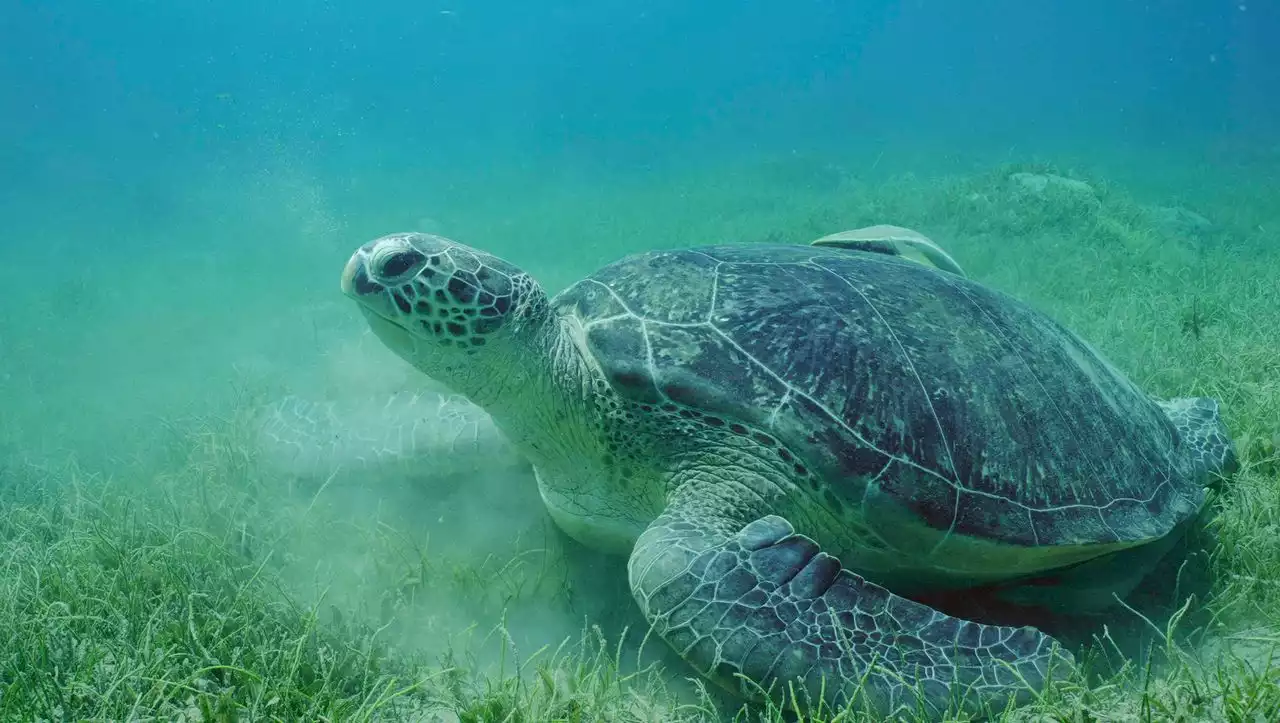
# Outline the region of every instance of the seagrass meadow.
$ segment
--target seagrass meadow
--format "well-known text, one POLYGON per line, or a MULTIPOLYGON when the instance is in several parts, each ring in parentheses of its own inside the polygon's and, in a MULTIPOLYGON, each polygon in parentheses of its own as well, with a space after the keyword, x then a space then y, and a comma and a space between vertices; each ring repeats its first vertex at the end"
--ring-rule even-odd
MULTIPOLYGON (((919 228, 948 250, 974 279, 1022 298, 1079 332, 1150 393, 1161 397, 1203 395, 1220 399, 1243 466, 1214 490, 1201 526, 1134 596, 1103 618, 1064 623, 1063 637, 1077 649, 1078 669, 1027 706, 991 716, 1003 721, 1275 721, 1280 713, 1280 156, 1206 166, 1170 161, 1099 165, 1072 159, 991 159, 909 174, 873 157, 789 156, 721 160, 622 180, 522 169, 456 179, 366 175, 338 182, 289 159, 255 171, 185 180, 181 202, 138 201, 152 221, 129 229, 130 251, 84 258, 64 239, 117 231, 123 220, 78 218, 34 234, 40 249, 12 251, 0 274, 6 293, 0 320, 0 720, 279 721, 785 721, 795 712, 743 703, 707 686, 647 631, 627 591, 624 562, 586 551, 565 539, 546 518, 529 472, 518 464, 482 476, 354 467, 315 474, 284 473, 263 459, 257 410, 288 393, 324 400, 376 397, 425 384, 368 337, 356 309, 337 293, 342 262, 359 243, 392 230, 429 230, 492 251, 530 270, 553 292, 628 251, 706 243, 806 242, 827 233, 881 222, 919 228), (446 188, 428 200, 404 188, 446 188)), ((872 720, 857 708, 813 712, 816 721, 872 720)))

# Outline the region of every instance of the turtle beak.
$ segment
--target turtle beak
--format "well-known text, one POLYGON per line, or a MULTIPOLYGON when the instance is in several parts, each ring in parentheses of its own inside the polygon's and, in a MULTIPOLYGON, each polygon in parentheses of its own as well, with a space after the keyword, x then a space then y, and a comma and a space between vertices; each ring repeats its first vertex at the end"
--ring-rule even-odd
POLYGON ((387 287, 370 277, 367 261, 368 257, 367 250, 362 248, 349 259, 340 277, 340 287, 343 294, 355 301, 366 315, 402 327, 403 323, 389 292, 387 287))
POLYGON ((357 300, 361 300, 372 292, 381 292, 384 288, 372 282, 368 274, 363 254, 358 251, 352 255, 346 264, 340 279, 340 288, 342 293, 357 300))

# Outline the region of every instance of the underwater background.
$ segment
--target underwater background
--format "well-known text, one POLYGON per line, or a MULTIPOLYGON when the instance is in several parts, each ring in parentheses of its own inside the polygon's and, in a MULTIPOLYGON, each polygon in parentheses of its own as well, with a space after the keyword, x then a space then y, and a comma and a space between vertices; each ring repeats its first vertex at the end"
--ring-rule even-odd
POLYGON ((575 548, 551 527, 521 460, 484 453, 493 432, 478 415, 452 463, 415 458, 401 435, 442 392, 376 343, 337 280, 354 248, 387 232, 426 230, 490 251, 528 270, 553 293, 624 253, 700 243, 807 242, 829 233, 883 222, 921 229, 956 257, 974 279, 1019 296, 1078 331, 1153 395, 1220 397, 1245 469, 1214 504, 1207 585, 1176 645, 1165 639, 1154 673, 1107 658, 1114 687, 1086 680, 1047 701, 1041 713, 1109 719, 1169 719, 1280 720, 1280 670, 1268 657, 1280 637, 1280 43, 1280 5, 1264 0, 1030 1, 557 2, 0 0, 0 577, 0 719, 722 720, 738 708, 684 680, 691 673, 652 643, 641 654, 622 565, 575 548), (574 639, 558 657, 533 651, 574 639))

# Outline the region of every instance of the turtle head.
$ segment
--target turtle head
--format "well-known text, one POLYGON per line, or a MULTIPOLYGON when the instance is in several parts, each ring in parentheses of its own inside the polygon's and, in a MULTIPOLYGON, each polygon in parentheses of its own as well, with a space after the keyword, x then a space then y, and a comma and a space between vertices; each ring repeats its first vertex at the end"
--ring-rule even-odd
POLYGON ((380 237, 360 247, 349 260, 340 279, 342 292, 358 302, 372 329, 385 345, 424 373, 473 398, 489 388, 505 386, 522 366, 512 355, 530 349, 547 323, 549 306, 546 293, 532 277, 515 266, 489 254, 439 236, 419 233, 400 233, 380 237))

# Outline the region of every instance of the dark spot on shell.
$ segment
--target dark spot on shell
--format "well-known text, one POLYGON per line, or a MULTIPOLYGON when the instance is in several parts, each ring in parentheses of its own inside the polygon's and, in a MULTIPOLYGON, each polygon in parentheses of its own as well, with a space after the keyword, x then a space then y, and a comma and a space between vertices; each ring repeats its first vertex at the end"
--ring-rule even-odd
POLYGON ((420 300, 415 303, 415 308, 418 313, 424 315, 432 314, 433 308, 429 302, 425 300, 420 300))
POLYGON ((460 337, 466 335, 466 330, 464 325, 453 322, 446 323, 446 329, 448 330, 449 334, 455 337, 460 337))
POLYGON ((669 413, 673 413, 679 410, 676 405, 670 403, 666 403, 661 406, 662 411, 669 413))
POLYGON ((721 419, 716 417, 706 416, 703 421, 707 424, 713 427, 721 427, 725 425, 725 422, 721 419))
POLYGON ((511 301, 510 297, 498 297, 495 301, 493 306, 499 314, 505 314, 509 310, 511 301))
POLYGON ((406 284, 401 287, 401 292, 407 297, 415 295, 415 287, 411 284, 406 284))
POLYGON ((396 305, 402 313, 408 314, 412 312, 412 307, 409 301, 402 295, 398 293, 393 293, 392 297, 396 305))
POLYGON ((777 451, 779 457, 785 462, 792 462, 793 457, 787 449, 779 447, 777 451))
POLYGON ((476 304, 487 307, 492 305, 495 301, 495 297, 491 294, 487 292, 480 292, 476 298, 476 304))
POLYGON ((799 476, 808 476, 808 469, 803 465, 798 463, 794 465, 794 469, 795 473, 799 476))
POLYGON ((628 389, 642 388, 648 386, 649 380, 647 376, 637 372, 620 372, 613 375, 612 379, 615 385, 628 389))
POLYGON ((679 416, 686 419, 690 419, 694 417, 694 413, 691 410, 683 409, 679 411, 679 416))
POLYGON ((735 681, 740 680, 739 675, 742 671, 740 666, 730 661, 720 660, 707 676, 713 680, 724 681, 735 681))
POLYGON ((494 317, 499 315, 498 310, 490 306, 490 307, 481 308, 479 312, 482 317, 494 317))
POLYGON ((734 423, 729 425, 729 428, 734 434, 743 435, 747 434, 748 431, 746 427, 740 424, 734 423))
POLYGON ((438 267, 441 263, 441 260, 439 256, 431 256, 428 263, 432 266, 438 267))
POLYGON ((432 330, 434 334, 439 335, 443 333, 443 328, 440 322, 437 321, 432 323, 432 330))
POLYGON ((449 297, 443 289, 437 289, 434 294, 434 297, 437 302, 441 304, 446 304, 450 303, 449 297))
POLYGON ((698 404, 700 397, 696 390, 688 386, 676 384, 670 384, 663 387, 662 391, 668 398, 677 403, 689 406, 695 406, 698 404))
POLYGON ((759 443, 766 446, 773 446, 777 443, 771 436, 762 433, 756 432, 752 434, 753 439, 759 443))
POLYGON ((482 346, 486 344, 486 339, 482 337, 475 336, 470 338, 470 342, 472 346, 482 346))
POLYGON ((842 474, 854 477, 866 477, 877 473, 888 463, 889 459, 885 454, 870 448, 859 446, 850 446, 839 449, 837 456, 842 474))
POLYGON ((442 338, 438 340, 438 344, 443 347, 448 347, 453 345, 453 340, 446 338, 442 338))

